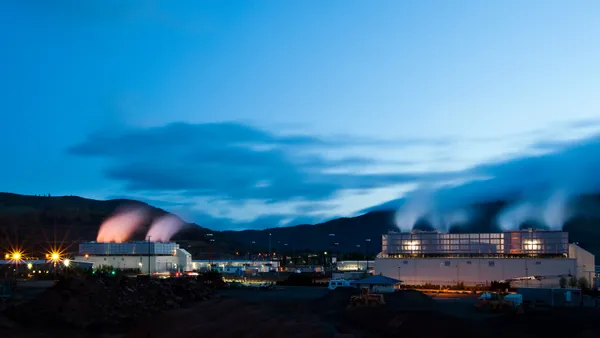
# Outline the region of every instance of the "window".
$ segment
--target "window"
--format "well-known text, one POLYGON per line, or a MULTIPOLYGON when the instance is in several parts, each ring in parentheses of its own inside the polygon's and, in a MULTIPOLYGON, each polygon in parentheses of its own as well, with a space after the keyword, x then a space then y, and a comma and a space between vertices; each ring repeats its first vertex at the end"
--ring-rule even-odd
POLYGON ((469 265, 473 263, 470 261, 466 261, 466 265, 467 264, 469 265))
POLYGON ((451 262, 449 261, 445 261, 444 264, 444 266, 450 266, 451 264, 451 262))
POLYGON ((403 264, 408 264, 408 261, 404 260, 406 261, 403 261, 403 264))
POLYGON ((535 264, 537 265, 541 265, 542 262, 540 261, 536 261, 535 264))
POLYGON ((494 267, 495 266, 495 262, 493 261, 489 261, 488 263, 489 267, 494 267))

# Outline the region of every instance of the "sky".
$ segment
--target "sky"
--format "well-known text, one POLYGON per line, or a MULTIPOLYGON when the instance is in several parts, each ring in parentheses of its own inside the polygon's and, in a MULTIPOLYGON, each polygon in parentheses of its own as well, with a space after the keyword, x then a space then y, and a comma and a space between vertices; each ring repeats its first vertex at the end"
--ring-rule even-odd
POLYGON ((100 199, 132 197, 173 212, 193 223, 219 230, 283 226, 354 215, 387 203, 405 199, 427 187, 441 192, 445 199, 467 201, 490 198, 507 191, 560 186, 595 187, 600 126, 600 51, 597 1, 341 1, 115 1, 6 1, 0 2, 0 79, 0 158, 0 190, 25 194, 77 195, 100 199))

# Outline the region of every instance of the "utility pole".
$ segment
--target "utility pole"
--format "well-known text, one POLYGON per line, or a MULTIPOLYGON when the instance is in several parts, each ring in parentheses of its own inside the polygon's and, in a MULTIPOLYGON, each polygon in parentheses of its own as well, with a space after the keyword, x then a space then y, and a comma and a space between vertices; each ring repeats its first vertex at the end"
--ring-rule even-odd
POLYGON ((272 235, 273 234, 269 233, 269 258, 272 262, 272 256, 271 241, 272 235))
POLYGON ((255 246, 255 241, 250 242, 252 243, 251 254, 251 258, 252 266, 254 266, 255 262, 254 262, 255 246))
POLYGON ((356 245, 357 249, 357 271, 360 271, 359 259, 360 257, 360 244, 358 244, 356 245))
POLYGON ((335 237, 335 233, 331 233, 328 235, 330 239, 329 248, 330 246, 330 268, 331 278, 333 278, 333 254, 334 256, 333 249, 333 241, 335 237))
POLYGON ((148 245, 148 275, 150 278, 151 274, 151 236, 149 236, 147 237, 148 245))
POLYGON ((211 271, 212 271, 212 243, 214 242, 213 235, 212 233, 208 233, 204 236, 207 238, 208 244, 208 270, 211 271))
POLYGON ((372 239, 369 238, 365 239, 365 248, 366 270, 367 274, 369 270, 369 260, 368 253, 369 255, 368 248, 369 244, 371 240, 372 239))

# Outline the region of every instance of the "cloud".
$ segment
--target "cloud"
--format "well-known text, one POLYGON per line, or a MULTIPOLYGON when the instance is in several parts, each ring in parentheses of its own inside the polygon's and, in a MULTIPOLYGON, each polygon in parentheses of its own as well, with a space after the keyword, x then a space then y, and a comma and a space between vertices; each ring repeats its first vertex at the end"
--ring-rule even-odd
POLYGON ((594 174, 600 166, 597 159, 598 141, 594 139, 580 140, 593 131, 589 123, 571 124, 562 132, 537 132, 535 138, 524 135, 516 136, 512 141, 499 138, 495 140, 460 140, 444 137, 437 140, 413 139, 382 140, 334 137, 328 138, 287 132, 278 134, 240 123, 225 122, 200 124, 174 123, 156 127, 123 129, 94 134, 67 150, 72 155, 105 159, 109 164, 105 169, 105 176, 114 182, 120 182, 127 196, 156 203, 151 204, 163 207, 203 226, 222 228, 264 227, 287 225, 297 222, 322 221, 336 217, 354 215, 374 208, 364 208, 373 204, 375 209, 398 209, 417 187, 425 185, 437 188, 432 198, 435 205, 453 206, 492 199, 529 190, 568 185, 577 189, 594 188, 594 174), (461 149, 477 150, 467 161, 461 149))
MULTIPOLYGON (((556 191, 567 191, 569 195, 591 193, 600 191, 600 157, 600 135, 577 141, 568 140, 542 141, 532 146, 535 148, 542 144, 552 143, 554 151, 536 155, 524 156, 496 162, 481 164, 464 171, 465 176, 482 177, 460 184, 446 187, 436 190, 433 198, 436 205, 443 205, 449 208, 464 206, 468 204, 493 201, 503 199, 532 199, 548 197, 556 191)), ((418 190, 401 198, 361 210, 365 212, 375 210, 393 210, 401 208, 406 202, 411 200, 413 195, 418 195, 418 190)))
POLYGON ((165 126, 130 130, 116 134, 93 134, 85 141, 69 149, 69 153, 80 156, 102 157, 111 161, 111 165, 105 171, 108 178, 125 183, 126 190, 138 192, 143 191, 151 192, 176 191, 185 196, 217 196, 223 199, 241 200, 254 199, 270 202, 298 199, 314 201, 327 199, 344 189, 370 189, 419 180, 443 179, 452 176, 445 173, 404 174, 336 173, 327 170, 345 167, 357 168, 377 164, 378 160, 372 156, 350 156, 333 159, 314 154, 311 150, 327 147, 343 147, 338 141, 319 139, 313 137, 297 135, 280 136, 238 123, 219 123, 197 124, 173 123, 165 126))

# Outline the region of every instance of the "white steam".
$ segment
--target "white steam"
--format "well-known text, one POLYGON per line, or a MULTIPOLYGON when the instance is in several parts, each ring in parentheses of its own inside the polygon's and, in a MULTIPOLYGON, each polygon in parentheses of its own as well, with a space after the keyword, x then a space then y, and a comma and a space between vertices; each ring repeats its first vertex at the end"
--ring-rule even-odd
POLYGON ((437 212, 432 212, 424 218, 437 230, 442 231, 448 231, 451 227, 456 226, 462 225, 468 223, 473 217, 471 212, 467 209, 459 209, 443 212, 439 211, 437 212))
POLYGON ((400 209, 396 213, 395 217, 396 225, 401 232, 410 232, 420 220, 425 220, 435 229, 439 231, 447 231, 450 227, 467 223, 472 219, 472 213, 469 209, 463 208, 454 209, 450 210, 438 208, 434 202, 432 191, 419 190, 416 194, 407 199, 400 209))
POLYGON ((173 215, 168 214, 157 219, 153 222, 146 236, 151 238, 149 239, 154 242, 169 242, 172 237, 178 232, 180 231, 184 224, 182 220, 178 217, 173 215))
POLYGON ((430 194, 424 191, 419 191, 411 198, 407 199, 400 209, 396 212, 395 217, 396 226, 398 227, 401 232, 406 232, 411 231, 416 223, 430 212, 432 208, 432 201, 430 197, 430 194))
POLYGON ((568 207, 569 195, 564 191, 556 191, 543 201, 529 200, 525 200, 512 204, 501 211, 497 218, 497 223, 503 231, 518 230, 522 224, 529 221, 533 221, 544 225, 548 227, 552 230, 561 230, 565 222, 571 218, 572 214, 568 207))

